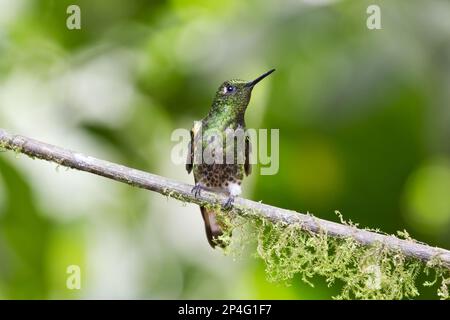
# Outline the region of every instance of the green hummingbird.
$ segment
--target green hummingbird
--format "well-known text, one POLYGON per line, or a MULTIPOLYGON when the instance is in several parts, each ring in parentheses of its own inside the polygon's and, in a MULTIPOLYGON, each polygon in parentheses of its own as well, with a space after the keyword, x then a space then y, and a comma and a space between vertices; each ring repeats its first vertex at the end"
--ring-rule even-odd
MULTIPOLYGON (((252 81, 247 81, 235 79, 226 81, 219 86, 209 112, 201 121, 196 121, 191 131, 191 139, 189 145, 186 169, 189 174, 193 170, 195 185, 192 191, 197 197, 202 190, 208 190, 225 193, 229 196, 223 207, 230 208, 236 196, 241 194, 241 183, 245 175, 249 175, 251 171, 250 157, 251 145, 247 135, 241 148, 225 145, 226 135, 230 131, 245 130, 245 122, 244 115, 250 100, 252 91, 255 85, 276 70, 272 69, 252 81), (203 151, 215 143, 221 147, 226 152, 232 151, 232 161, 224 161, 223 154, 215 154, 215 149, 211 152, 213 157, 210 161, 205 160, 203 151)), ((224 248, 225 244, 219 239, 223 232, 223 227, 217 219, 215 211, 204 207, 200 207, 205 226, 208 242, 213 248, 217 245, 224 248)))

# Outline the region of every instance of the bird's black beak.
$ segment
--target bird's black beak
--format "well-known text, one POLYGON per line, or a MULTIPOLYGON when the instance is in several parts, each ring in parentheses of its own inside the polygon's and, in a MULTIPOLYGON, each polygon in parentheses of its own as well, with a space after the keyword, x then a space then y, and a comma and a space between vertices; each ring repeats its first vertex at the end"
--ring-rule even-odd
POLYGON ((266 77, 275 71, 275 69, 271 69, 271 70, 263 74, 254 80, 249 82, 246 85, 245 83, 245 87, 250 87, 252 88, 258 83, 266 77))

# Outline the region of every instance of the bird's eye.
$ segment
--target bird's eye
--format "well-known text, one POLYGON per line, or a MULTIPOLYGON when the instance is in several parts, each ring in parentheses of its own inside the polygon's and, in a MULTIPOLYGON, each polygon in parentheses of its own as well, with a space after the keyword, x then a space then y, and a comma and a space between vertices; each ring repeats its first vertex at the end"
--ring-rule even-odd
POLYGON ((226 91, 229 92, 227 93, 234 92, 236 88, 234 86, 230 85, 226 87, 226 91))

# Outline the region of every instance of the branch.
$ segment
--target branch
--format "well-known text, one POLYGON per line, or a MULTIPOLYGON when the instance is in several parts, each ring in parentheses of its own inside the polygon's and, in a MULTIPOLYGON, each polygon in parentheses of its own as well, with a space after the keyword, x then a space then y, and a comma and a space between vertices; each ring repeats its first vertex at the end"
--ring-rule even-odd
MULTIPOLYGON (((0 146, 4 148, 36 158, 56 163, 59 165, 91 173, 134 186, 156 192, 176 199, 201 205, 220 205, 226 200, 226 196, 206 191, 202 192, 197 198, 191 192, 193 186, 175 181, 170 179, 106 161, 98 159, 22 136, 11 134, 0 128, 0 146)), ((391 250, 400 250, 405 256, 415 258, 427 262, 438 257, 445 268, 450 269, 450 251, 409 240, 403 240, 391 235, 386 235, 357 228, 353 226, 333 222, 317 218, 310 215, 284 209, 237 197, 234 203, 234 208, 238 213, 251 212, 274 222, 281 222, 287 224, 300 224, 303 229, 316 234, 325 232, 330 236, 338 238, 352 238, 362 245, 367 246, 377 243, 381 243, 391 250)))

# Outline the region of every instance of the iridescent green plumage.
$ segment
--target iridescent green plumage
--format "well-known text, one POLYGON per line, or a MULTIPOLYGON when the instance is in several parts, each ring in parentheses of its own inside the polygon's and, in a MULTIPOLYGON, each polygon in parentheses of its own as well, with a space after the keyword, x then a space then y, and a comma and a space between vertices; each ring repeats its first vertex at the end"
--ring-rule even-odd
MULTIPOLYGON (((193 170, 196 185, 193 190, 197 195, 202 188, 226 193, 230 196, 225 206, 230 207, 234 198, 242 192, 240 187, 244 174, 248 175, 251 171, 251 166, 249 161, 250 149, 250 141, 242 134, 243 147, 239 149, 239 143, 234 144, 226 143, 228 134, 233 133, 237 136, 245 131, 245 122, 244 115, 250 100, 252 90, 257 83, 275 70, 271 70, 253 81, 233 80, 225 81, 217 91, 209 113, 203 120, 195 123, 191 131, 191 139, 186 167, 188 174, 193 170), (212 154, 213 158, 204 158, 205 152, 209 148, 213 148, 212 154), (223 157, 217 151, 217 145, 223 151, 223 157), (227 159, 226 154, 232 155, 227 159)), ((202 214, 205 224, 208 241, 212 247, 225 245, 218 239, 222 234, 222 228, 216 219, 216 212, 201 207, 202 214)))

